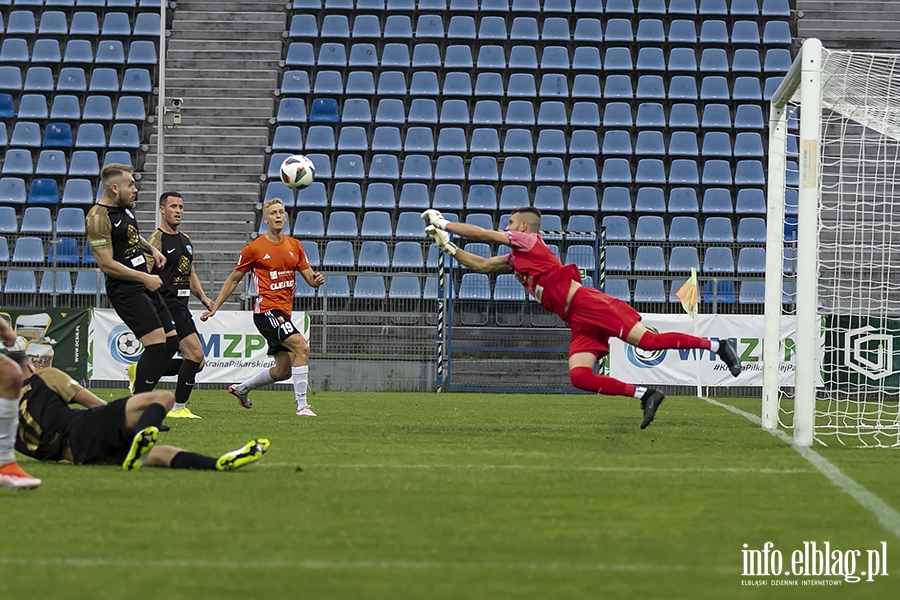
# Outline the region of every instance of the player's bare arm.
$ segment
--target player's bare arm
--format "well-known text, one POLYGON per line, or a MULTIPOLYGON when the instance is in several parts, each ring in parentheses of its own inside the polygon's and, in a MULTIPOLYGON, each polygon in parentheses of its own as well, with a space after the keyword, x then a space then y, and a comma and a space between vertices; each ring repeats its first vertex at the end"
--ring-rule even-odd
POLYGON ((210 309, 212 306, 213 302, 205 293, 199 279, 192 264, 190 275, 190 288, 191 292, 201 303, 205 308, 210 309))
POLYGON ((200 316, 201 321, 206 321, 216 313, 218 309, 228 298, 234 291, 243 278, 245 274, 236 268, 226 279, 219 294, 209 309, 200 316))
POLYGON ((465 251, 457 249, 454 258, 473 272, 490 274, 491 273, 497 273, 510 272, 511 270, 504 256, 496 256, 487 259, 465 251))
POLYGON ((92 252, 99 268, 106 275, 120 280, 131 281, 141 283, 150 291, 155 291, 161 287, 162 282, 160 277, 144 271, 132 269, 120 263, 113 258, 113 251, 111 246, 104 247, 93 247, 92 252))
POLYGON ((160 268, 164 268, 166 261, 166 257, 161 252, 142 236, 139 237, 141 247, 143 251, 151 254, 154 260, 154 263, 160 268))
POLYGON ((92 392, 86 389, 82 389, 72 398, 72 402, 79 404, 89 409, 101 406, 105 406, 107 403, 98 397, 92 392))
POLYGON ((298 271, 310 287, 317 288, 324 284, 325 280, 324 276, 318 272, 314 272, 311 267, 298 271))

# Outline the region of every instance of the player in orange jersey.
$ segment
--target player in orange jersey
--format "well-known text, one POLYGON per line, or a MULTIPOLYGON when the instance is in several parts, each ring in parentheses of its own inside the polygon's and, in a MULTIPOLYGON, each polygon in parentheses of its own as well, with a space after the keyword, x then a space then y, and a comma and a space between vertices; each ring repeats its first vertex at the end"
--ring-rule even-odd
POLYGON ((283 201, 273 198, 263 206, 263 220, 267 226, 267 233, 244 246, 238 263, 233 271, 226 279, 218 296, 208 311, 201 315, 202 322, 210 318, 232 293, 247 272, 251 272, 258 290, 253 310, 254 323, 269 345, 269 354, 274 356, 275 365, 258 373, 242 383, 229 386, 228 391, 237 398, 244 408, 252 408, 248 391, 292 377, 298 416, 316 416, 309 406, 307 400, 309 345, 291 320, 291 315, 295 284, 295 271, 299 273, 311 287, 317 288, 325 282, 324 276, 311 268, 299 241, 283 233, 286 217, 283 201))

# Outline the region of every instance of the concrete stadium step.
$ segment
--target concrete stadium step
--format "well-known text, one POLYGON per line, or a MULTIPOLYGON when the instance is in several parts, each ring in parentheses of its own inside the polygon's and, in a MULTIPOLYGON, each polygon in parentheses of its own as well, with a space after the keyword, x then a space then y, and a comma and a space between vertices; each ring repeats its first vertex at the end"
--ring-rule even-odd
MULTIPOLYGON (((168 45, 168 52, 190 50, 197 52, 247 52, 260 53, 269 52, 281 54, 283 47, 280 41, 272 42, 264 42, 235 37, 235 39, 216 40, 202 39, 172 39, 168 45)), ((197 35, 192 32, 188 35, 197 35)))
POLYGON ((239 59, 243 61, 250 61, 251 65, 254 61, 265 62, 276 64, 282 59, 282 51, 223 49, 217 49, 199 50, 185 49, 181 50, 175 49, 168 49, 167 56, 173 59, 191 59, 201 62, 215 64, 219 59, 228 60, 239 59))
MULTIPOLYGON (((182 105, 182 114, 187 108, 188 110, 205 108, 222 109, 246 109, 267 108, 271 110, 274 106, 274 100, 270 95, 268 98, 248 97, 244 97, 236 94, 230 97, 200 96, 191 96, 189 104, 182 105)), ((239 94, 244 94, 242 89, 239 94)))
POLYGON ((232 22, 240 23, 249 22, 262 22, 274 20, 276 14, 286 15, 284 8, 287 2, 272 3, 255 0, 253 3, 241 2, 178 2, 178 7, 174 12, 176 19, 211 22, 215 21, 227 23, 232 22), (250 7, 258 10, 247 11, 250 7))
POLYGON ((180 11, 173 22, 171 30, 197 33, 202 32, 206 39, 219 39, 219 36, 229 38, 258 39, 262 41, 279 39, 282 32, 286 30, 288 26, 286 18, 270 20, 255 20, 247 22, 229 22, 201 19, 194 19, 180 18, 180 11))

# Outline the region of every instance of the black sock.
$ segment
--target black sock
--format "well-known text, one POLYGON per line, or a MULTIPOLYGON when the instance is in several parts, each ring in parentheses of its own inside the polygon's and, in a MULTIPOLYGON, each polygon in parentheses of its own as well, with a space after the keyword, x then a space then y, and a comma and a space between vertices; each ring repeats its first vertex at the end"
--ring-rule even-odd
POLYGON ((158 343, 145 346, 144 351, 137 364, 134 391, 134 393, 138 393, 152 391, 159 379, 162 375, 171 355, 169 352, 165 343, 158 343))
POLYGON ((145 409, 139 419, 136 428, 136 432, 142 431, 144 429, 151 426, 159 427, 167 413, 167 410, 162 404, 153 403, 145 409))
POLYGON ((170 468, 177 469, 216 470, 216 458, 182 450, 173 457, 170 464, 170 468))
POLYGON ((179 340, 177 335, 166 336, 166 344, 168 352, 169 352, 168 357, 170 358, 174 356, 178 352, 179 348, 179 340))
POLYGON ((171 376, 178 375, 182 365, 184 359, 178 358, 171 358, 168 363, 165 371, 163 376, 171 376))
POLYGON ((176 403, 184 404, 187 403, 195 382, 195 377, 200 367, 200 363, 184 359, 182 362, 181 367, 178 373, 178 379, 175 391, 175 399, 176 403))

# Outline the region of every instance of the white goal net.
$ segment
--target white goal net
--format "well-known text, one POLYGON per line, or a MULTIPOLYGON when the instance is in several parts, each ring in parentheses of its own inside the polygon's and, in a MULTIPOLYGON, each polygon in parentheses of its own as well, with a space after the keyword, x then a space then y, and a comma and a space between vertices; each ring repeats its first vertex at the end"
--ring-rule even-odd
POLYGON ((791 72, 773 99, 769 173, 770 189, 769 237, 780 238, 780 274, 767 273, 767 283, 780 284, 778 297, 765 310, 797 315, 796 352, 793 356, 796 378, 793 386, 767 381, 762 415, 794 430, 795 442, 875 447, 900 447, 900 215, 900 55, 826 50, 814 39, 806 44, 791 72), (781 204, 780 218, 773 224, 773 211, 781 204), (776 410, 765 402, 778 401, 776 410))

